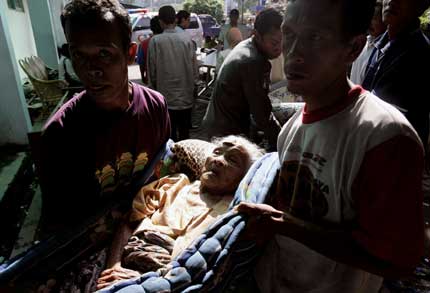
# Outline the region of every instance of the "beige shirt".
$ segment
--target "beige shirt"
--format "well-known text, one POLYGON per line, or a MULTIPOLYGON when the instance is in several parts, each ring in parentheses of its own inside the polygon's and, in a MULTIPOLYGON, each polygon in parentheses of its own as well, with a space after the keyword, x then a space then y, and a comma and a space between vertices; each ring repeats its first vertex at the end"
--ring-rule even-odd
POLYGON ((172 259, 185 249, 195 238, 206 230, 218 217, 226 212, 232 199, 232 196, 214 196, 200 192, 200 181, 190 182, 187 176, 183 174, 177 174, 164 177, 147 185, 140 190, 133 202, 132 212, 130 216, 130 222, 141 221, 134 234, 147 230, 153 230, 161 232, 176 240, 173 250, 172 259))

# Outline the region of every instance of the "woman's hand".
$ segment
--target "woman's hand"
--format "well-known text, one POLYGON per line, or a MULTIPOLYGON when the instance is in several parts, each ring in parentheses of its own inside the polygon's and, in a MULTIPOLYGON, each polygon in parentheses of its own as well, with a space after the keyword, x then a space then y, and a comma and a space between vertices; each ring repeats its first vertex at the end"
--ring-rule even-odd
POLYGON ((121 267, 122 266, 118 263, 113 266, 113 267, 102 272, 100 277, 97 282, 97 290, 99 290, 110 286, 117 282, 141 276, 139 272, 121 267))

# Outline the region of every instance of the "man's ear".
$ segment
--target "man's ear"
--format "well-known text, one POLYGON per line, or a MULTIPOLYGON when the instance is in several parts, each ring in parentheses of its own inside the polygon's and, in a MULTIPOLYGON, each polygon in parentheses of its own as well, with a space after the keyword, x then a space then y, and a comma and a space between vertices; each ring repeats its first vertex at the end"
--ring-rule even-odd
POLYGON ((130 65, 134 63, 137 51, 137 44, 135 42, 131 42, 128 51, 128 65, 130 65))
POLYGON ((365 45, 367 40, 365 35, 361 33, 361 35, 354 36, 349 42, 347 55, 347 59, 348 63, 352 64, 362 51, 364 46, 365 45))
POLYGON ((258 43, 262 42, 262 36, 259 32, 254 29, 252 30, 252 34, 257 42, 258 43))

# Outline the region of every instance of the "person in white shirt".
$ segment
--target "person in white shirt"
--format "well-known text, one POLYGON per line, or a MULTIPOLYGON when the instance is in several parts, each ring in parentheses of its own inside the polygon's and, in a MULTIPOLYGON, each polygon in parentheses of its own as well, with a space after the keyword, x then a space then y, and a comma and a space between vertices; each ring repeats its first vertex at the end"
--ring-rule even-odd
POLYGON ((302 96, 306 104, 283 127, 278 137, 278 149, 280 169, 273 192, 269 195, 267 204, 241 203, 235 210, 248 214, 247 236, 266 246, 253 272, 260 292, 288 292, 336 293, 355 292, 378 293, 384 278, 395 279, 410 276, 424 253, 424 236, 423 199, 421 184, 424 161, 424 150, 418 134, 399 110, 364 89, 350 82, 347 77, 348 68, 362 50, 373 13, 375 0, 289 0, 282 27, 286 77, 289 91, 302 96))
POLYGON ((176 22, 177 24, 176 29, 178 32, 183 31, 189 27, 190 25, 190 14, 188 11, 184 10, 180 10, 176 15, 176 22))
POLYGON ((79 78, 76 74, 74 70, 70 56, 68 45, 69 44, 63 44, 62 46, 58 48, 58 52, 60 57, 58 74, 59 78, 67 81, 71 87, 83 87, 82 83, 79 78))
POLYGON ((386 30, 386 26, 382 20, 382 1, 378 1, 375 5, 375 9, 374 13, 369 30, 368 29, 369 34, 367 37, 367 41, 361 53, 357 59, 353 62, 351 72, 350 79, 353 83, 361 85, 364 79, 366 70, 368 63, 369 59, 374 48, 375 42, 382 33, 386 30))

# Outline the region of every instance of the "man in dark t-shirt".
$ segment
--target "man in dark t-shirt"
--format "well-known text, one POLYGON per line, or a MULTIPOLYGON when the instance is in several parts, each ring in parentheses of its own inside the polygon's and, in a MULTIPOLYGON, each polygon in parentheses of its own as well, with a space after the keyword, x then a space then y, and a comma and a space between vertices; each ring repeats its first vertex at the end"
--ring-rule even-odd
POLYGON ((42 138, 42 156, 40 174, 43 200, 42 219, 42 229, 54 226, 74 225, 87 216, 95 213, 95 209, 110 194, 114 192, 126 197, 131 182, 143 171, 170 135, 170 122, 166 104, 162 94, 128 81, 128 63, 134 59, 135 44, 130 41, 131 32, 128 14, 116 0, 74 0, 64 8, 61 20, 68 43, 74 68, 86 89, 66 103, 46 124, 42 138))
POLYGON ((219 72, 210 103, 202 124, 207 131, 209 139, 214 136, 222 136, 232 134, 242 134, 246 136, 250 135, 251 116, 258 128, 263 131, 272 149, 276 149, 276 141, 280 129, 280 125, 272 113, 272 107, 268 96, 271 66, 269 60, 278 57, 281 53, 282 36, 281 31, 282 16, 275 9, 266 9, 259 13, 256 19, 254 36, 238 44, 230 53, 225 60, 219 72))

